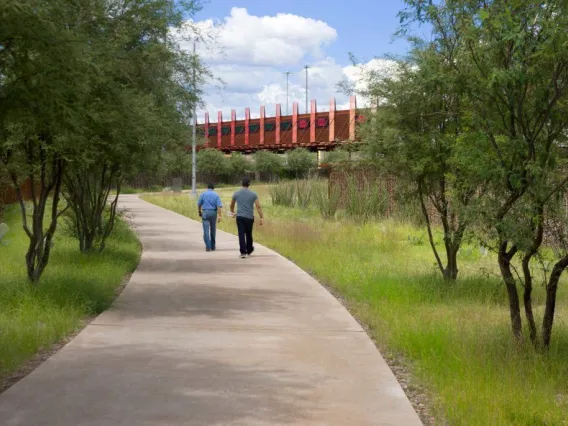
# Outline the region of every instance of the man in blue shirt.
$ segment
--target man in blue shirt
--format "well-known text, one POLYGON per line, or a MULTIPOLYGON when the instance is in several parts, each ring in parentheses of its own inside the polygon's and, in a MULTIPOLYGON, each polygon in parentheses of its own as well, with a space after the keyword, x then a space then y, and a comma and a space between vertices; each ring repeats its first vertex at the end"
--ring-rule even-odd
POLYGON ((199 215, 202 219, 204 236, 203 237, 207 252, 216 250, 216 224, 221 221, 222 203, 220 197, 214 190, 214 185, 209 183, 207 191, 201 194, 198 200, 198 209, 199 215))

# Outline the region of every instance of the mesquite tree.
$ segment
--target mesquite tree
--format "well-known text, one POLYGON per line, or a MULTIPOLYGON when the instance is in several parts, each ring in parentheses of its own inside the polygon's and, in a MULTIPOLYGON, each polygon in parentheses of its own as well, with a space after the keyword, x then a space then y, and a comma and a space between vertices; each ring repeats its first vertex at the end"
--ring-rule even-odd
POLYGON ((409 0, 410 10, 417 19, 430 23, 434 34, 443 34, 444 26, 438 23, 450 16, 453 30, 461 34, 460 41, 455 47, 462 59, 454 68, 463 78, 463 85, 468 98, 468 135, 462 138, 460 158, 462 166, 480 182, 485 182, 488 186, 477 211, 476 228, 497 253, 499 268, 508 294, 512 331, 516 339, 523 340, 519 286, 523 291, 524 309, 531 341, 538 346, 549 347, 559 278, 568 265, 566 250, 553 250, 552 271, 548 276, 545 258, 549 252, 544 245, 546 235, 552 234, 558 213, 558 199, 566 189, 563 146, 568 125, 568 35, 565 30, 568 24, 568 4, 563 1, 507 0, 448 0, 441 2, 409 0), (533 271, 540 270, 545 275, 546 298, 541 335, 537 330, 532 299, 535 276, 533 271), (520 272, 515 266, 520 262, 520 272))
POLYGON ((379 100, 379 108, 363 128, 363 137, 372 161, 375 165, 408 183, 414 195, 419 199, 431 246, 438 268, 446 280, 455 281, 458 275, 458 253, 468 225, 468 217, 463 210, 476 198, 477 186, 471 184, 454 158, 454 148, 463 131, 463 106, 466 101, 459 75, 454 72, 455 64, 461 60, 457 51, 453 48, 460 34, 453 33, 436 39, 427 44, 413 39, 414 46, 408 58, 399 61, 396 73, 389 77, 368 70, 365 75, 367 89, 365 95, 379 100), (441 254, 435 242, 433 227, 438 223, 442 225, 445 254, 441 254))

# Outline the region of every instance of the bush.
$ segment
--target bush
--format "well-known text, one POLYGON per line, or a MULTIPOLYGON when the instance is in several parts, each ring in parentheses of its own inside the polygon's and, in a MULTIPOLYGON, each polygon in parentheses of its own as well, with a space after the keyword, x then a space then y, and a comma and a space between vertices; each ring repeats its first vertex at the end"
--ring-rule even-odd
POLYGON ((210 148, 212 149, 206 149, 200 150, 197 154, 197 170, 201 173, 208 175, 222 175, 227 173, 229 169, 228 161, 222 152, 216 149, 210 148))
POLYGON ((236 152, 232 153, 228 160, 228 171, 231 176, 236 177, 241 177, 250 170, 251 165, 249 161, 245 157, 242 153, 236 152))
POLYGON ((288 154, 287 162, 287 166, 288 170, 291 174, 297 178, 304 178, 308 175, 311 170, 315 168, 316 164, 316 160, 314 154, 310 152, 304 148, 299 148, 292 151, 288 154))
POLYGON ((281 156, 277 154, 267 151, 261 151, 256 152, 253 156, 254 160, 254 165, 255 171, 263 173, 267 173, 275 175, 279 174, 283 168, 283 162, 281 156))

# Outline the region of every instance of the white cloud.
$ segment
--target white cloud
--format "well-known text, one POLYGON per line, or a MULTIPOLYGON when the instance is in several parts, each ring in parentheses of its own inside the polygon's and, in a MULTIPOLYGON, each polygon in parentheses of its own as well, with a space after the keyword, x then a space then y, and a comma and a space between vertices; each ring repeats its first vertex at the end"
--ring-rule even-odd
MULTIPOLYGON (((326 55, 325 47, 337 39, 337 31, 322 21, 296 15, 281 13, 274 16, 252 16, 243 8, 233 8, 229 16, 219 23, 209 20, 188 23, 186 32, 176 35, 181 39, 191 36, 196 27, 203 34, 213 35, 215 43, 198 43, 198 53, 209 66, 214 75, 225 82, 225 88, 219 91, 212 86, 206 88, 206 107, 198 113, 198 120, 202 123, 204 111, 209 111, 211 121, 217 121, 217 111, 222 111, 224 120, 230 119, 231 109, 236 109, 238 118, 243 118, 245 107, 251 108, 251 117, 258 117, 260 105, 266 105, 267 115, 274 115, 276 102, 282 104, 282 114, 286 113, 286 71, 292 72, 289 78, 289 110, 291 114, 293 101, 298 102, 300 113, 305 111, 305 75, 304 64, 309 64, 308 76, 309 100, 317 99, 319 112, 328 110, 330 97, 336 97, 338 108, 349 108, 348 96, 338 92, 337 85, 344 77, 353 82, 357 89, 361 89, 361 68, 356 66, 343 67, 333 58, 326 55)), ((392 61, 373 59, 365 67, 382 70, 386 73, 392 72, 392 61)), ((191 44, 186 40, 180 44, 189 51, 191 44)), ((358 104, 362 106, 367 100, 358 99, 358 104)))

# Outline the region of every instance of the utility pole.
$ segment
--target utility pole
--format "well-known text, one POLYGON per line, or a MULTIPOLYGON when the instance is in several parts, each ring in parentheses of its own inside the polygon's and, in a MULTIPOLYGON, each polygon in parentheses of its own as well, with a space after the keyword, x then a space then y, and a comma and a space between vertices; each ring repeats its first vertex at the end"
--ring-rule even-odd
POLYGON ((289 115, 289 77, 291 73, 292 72, 288 71, 284 73, 286 76, 286 115, 289 115))
POLYGON ((305 65, 306 80, 305 89, 305 109, 306 115, 308 112, 308 72, 309 66, 307 65, 305 65))
MULTIPOLYGON (((196 128, 197 124, 196 109, 196 102, 194 99, 193 110, 192 115, 193 115, 192 138, 192 184, 191 197, 197 197, 196 182, 196 128)), ((193 61, 194 59, 193 68, 193 85, 194 95, 196 96, 197 92, 196 81, 196 42, 194 39, 193 44, 193 61)))

